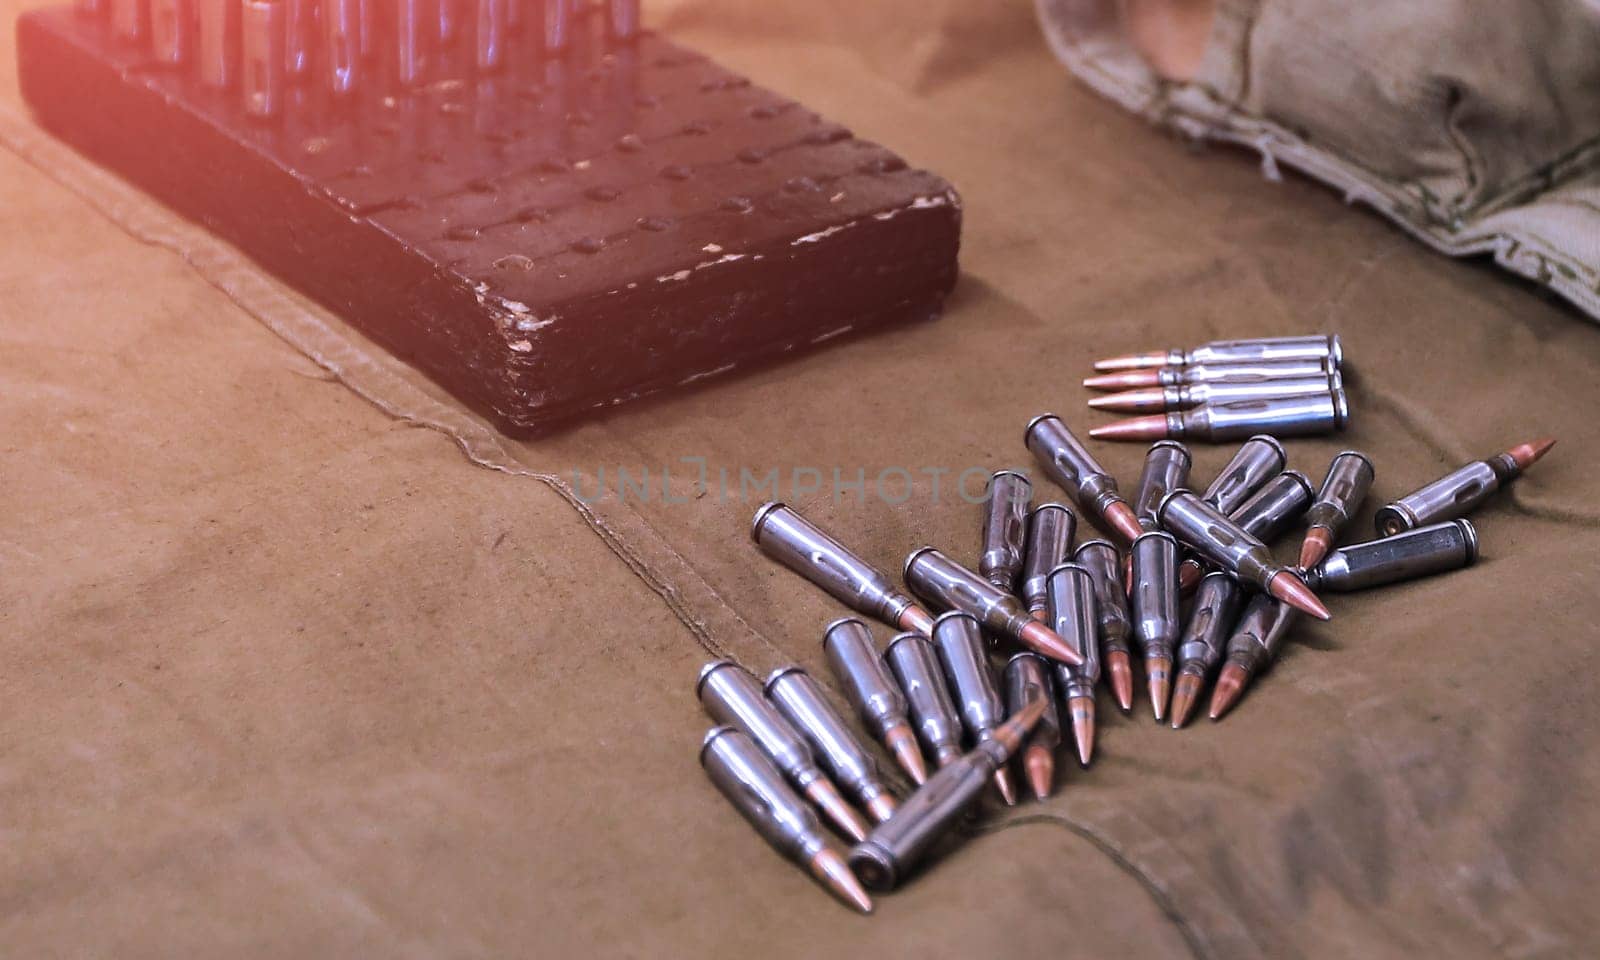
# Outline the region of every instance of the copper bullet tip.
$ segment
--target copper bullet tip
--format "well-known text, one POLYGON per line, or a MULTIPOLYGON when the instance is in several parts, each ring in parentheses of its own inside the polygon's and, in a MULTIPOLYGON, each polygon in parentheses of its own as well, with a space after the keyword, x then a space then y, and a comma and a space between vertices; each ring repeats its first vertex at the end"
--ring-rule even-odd
POLYGON ((1111 687, 1118 705, 1124 713, 1131 711, 1133 703, 1133 681, 1130 659, 1126 651, 1114 650, 1106 653, 1106 665, 1111 687))
POLYGON ((909 724, 901 723, 889 729, 884 736, 885 742, 899 765, 914 782, 919 786, 926 781, 928 774, 926 763, 909 724))
POLYGON ((1298 610, 1325 621, 1330 620, 1331 615, 1323 604, 1311 589, 1292 572, 1286 570, 1275 574, 1268 582, 1268 591, 1272 596, 1288 604, 1298 610))
POLYGON ((1183 672, 1177 678, 1171 704, 1171 728, 1180 729, 1189 722, 1205 679, 1199 674, 1191 672, 1183 672))
POLYGON ((1116 441, 1142 441, 1166 438, 1168 434, 1167 427, 1167 418, 1162 414, 1132 418, 1093 428, 1089 432, 1092 438, 1116 441))
POLYGON ((1324 559, 1332 546, 1332 531, 1326 527, 1318 525, 1309 528, 1302 545, 1298 565, 1303 569, 1314 567, 1324 559))
POLYGON ((1164 719, 1171 689, 1171 659, 1167 657, 1147 657, 1145 661, 1148 688, 1155 718, 1159 722, 1164 719))
POLYGON ((809 861, 808 867, 813 876, 839 900, 864 914, 872 914, 873 904, 867 892, 849 868, 843 856, 833 849, 825 847, 817 852, 809 861))
POLYGON ((1029 619, 1019 630, 1019 641, 1034 651, 1052 659, 1074 666, 1081 666, 1085 661, 1079 653, 1043 622, 1029 619))
POLYGON ((1105 519, 1129 543, 1146 532, 1138 521, 1136 512, 1126 501, 1118 499, 1111 502, 1105 508, 1105 519))
POLYGON ((827 818, 855 843, 864 840, 871 829, 859 812, 850 806, 832 782, 824 778, 819 778, 808 785, 805 790, 806 797, 823 811, 827 818))
POLYGON ((1029 746, 1024 754, 1024 767, 1030 788, 1036 800, 1043 800, 1049 797, 1053 789, 1054 763, 1050 750, 1042 746, 1029 746))
POLYGON ((1087 403, 1091 408, 1118 412, 1134 413, 1164 412, 1167 408, 1164 392, 1158 388, 1125 391, 1092 398, 1087 403))
POLYGON ((1204 570, 1200 563, 1191 558, 1183 561, 1179 566, 1178 575, 1180 594, 1185 596, 1194 590, 1204 575, 1204 570))
POLYGON ((1214 721, 1219 719, 1233 707, 1240 697, 1249 676, 1248 672, 1238 665, 1231 662, 1225 665, 1213 691, 1209 706, 1209 717, 1214 721))
POLYGON ((917 633, 926 637, 930 637, 933 626, 933 616, 927 611, 919 606, 912 604, 903 611, 899 618, 899 626, 904 630, 917 633))
POLYGON ((1126 370, 1160 366, 1167 360, 1166 353, 1156 353, 1132 354, 1102 359, 1094 362, 1094 369, 1101 372, 1126 370))
POLYGON ((1106 391, 1119 391, 1160 386, 1160 374, 1155 370, 1145 369, 1115 373, 1109 373, 1089 377, 1083 380, 1083 386, 1092 389, 1106 391))
POLYGON ((1048 624, 1049 616, 1047 608, 1038 608, 1030 611, 1031 616, 1036 620, 1048 624))
POLYGON ((897 802, 891 794, 884 792, 866 800, 865 804, 874 821, 881 823, 887 821, 894 813, 898 806, 897 802))
POLYGON ((1525 470, 1544 456, 1558 442, 1553 438, 1544 438, 1533 442, 1520 444, 1511 448, 1507 453, 1516 463, 1519 471, 1525 470))
POLYGON ((1016 789, 1008 769, 1003 767, 996 770, 993 776, 994 783, 1000 795, 1006 806, 1017 806, 1017 800, 1016 789))
POLYGON ((1092 697, 1075 697, 1069 699, 1068 706, 1078 758, 1081 766, 1088 767, 1092 759, 1095 741, 1096 725, 1095 703, 1092 697))

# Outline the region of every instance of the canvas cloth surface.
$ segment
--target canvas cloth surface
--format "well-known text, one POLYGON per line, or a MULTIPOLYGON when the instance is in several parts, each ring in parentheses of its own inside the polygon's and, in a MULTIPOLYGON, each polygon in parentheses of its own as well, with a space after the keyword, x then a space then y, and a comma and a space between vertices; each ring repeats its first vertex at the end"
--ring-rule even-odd
MULTIPOLYGON (((1596 847, 1596 522, 1600 333, 1568 307, 1479 265, 1440 258, 1314 182, 1267 183, 1240 153, 1190 149, 1072 82, 1049 51, 1028 4, 718 2, 652 6, 652 23, 950 177, 965 197, 964 277, 943 320, 827 349, 777 369, 639 406, 534 445, 509 444, 325 312, 306 306, 238 256, 38 133, 16 99, 12 43, 0 43, 0 338, 0 492, 0 789, 7 831, 0 862, 0 934, 12 956, 905 956, 1574 956, 1596 952, 1590 915, 1596 847), (1342 333, 1352 365, 1354 421, 1346 435, 1290 444, 1293 464, 1315 475, 1345 445, 1367 450, 1379 466, 1372 507, 1462 461, 1541 434, 1561 438, 1554 454, 1477 516, 1485 555, 1475 570, 1333 602, 1334 622, 1306 627, 1232 718, 1178 734, 1103 706, 1099 758, 1091 771, 1064 770, 1058 797, 986 816, 983 829, 865 919, 849 915, 763 844, 704 780, 693 759, 706 722, 691 694, 696 668, 715 653, 763 671, 794 660, 825 676, 818 633, 841 608, 755 554, 746 531, 755 502, 718 495, 718 470, 911 473, 909 499, 781 492, 888 568, 921 542, 973 553, 979 513, 948 490, 962 469, 1025 465, 1022 424, 1051 407, 1086 427, 1079 377, 1097 354, 1312 328, 1342 333), (651 470, 657 495, 577 499, 615 467, 651 470)), ((1142 450, 1101 446, 1105 462, 1131 485, 1142 450)), ((1209 478, 1230 451, 1200 447, 1195 475, 1209 478)), ((28 4, 0 0, 3 21, 28 4)))

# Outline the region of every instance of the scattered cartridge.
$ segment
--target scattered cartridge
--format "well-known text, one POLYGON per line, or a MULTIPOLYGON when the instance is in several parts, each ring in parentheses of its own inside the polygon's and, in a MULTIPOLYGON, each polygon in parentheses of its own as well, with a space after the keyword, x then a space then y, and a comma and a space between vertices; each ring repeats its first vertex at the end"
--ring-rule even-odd
POLYGON ((1547 453, 1555 444, 1555 439, 1543 439, 1529 443, 1523 443, 1486 460, 1474 461, 1381 508, 1374 518, 1379 534, 1387 536, 1409 529, 1463 516, 1475 509, 1498 489, 1513 480, 1547 453))
POLYGON ((1147 452, 1133 503, 1137 521, 1145 532, 1154 532, 1160 528, 1155 511, 1162 498, 1174 490, 1187 488, 1192 459, 1189 449, 1179 441, 1163 440, 1152 445, 1147 452))
POLYGON ((1106 391, 1119 391, 1182 385, 1256 383, 1268 380, 1325 377, 1339 370, 1338 366, 1326 357, 1318 359, 1275 360, 1251 362, 1207 363, 1128 370, 1091 376, 1083 381, 1084 387, 1106 391))
POLYGON ((869 826, 821 769, 808 742, 763 694, 760 681, 743 668, 728 660, 708 662, 701 670, 696 692, 705 709, 717 722, 738 728, 758 744, 797 789, 823 812, 831 822, 845 834, 856 840, 866 835, 869 826))
POLYGON ((1144 413, 1177 411, 1206 404, 1300 396, 1312 396, 1330 392, 1343 386, 1341 375, 1336 372, 1320 376, 1227 383, 1203 383, 1130 390, 1093 398, 1087 402, 1091 408, 1123 413, 1144 413))
POLYGON ((1002 591, 1013 592, 1024 561, 1026 521, 1032 494, 1030 481, 1018 472, 1006 470, 992 474, 987 487, 984 508, 982 532, 982 550, 979 560, 979 573, 1002 591))
POLYGON ((1098 628, 1095 578, 1088 568, 1079 563, 1067 563, 1052 569, 1048 582, 1050 622, 1059 635, 1084 655, 1083 666, 1057 665, 1057 677, 1072 725, 1075 747, 1081 765, 1088 766, 1092 759, 1096 730, 1095 689, 1099 679, 1100 663, 1097 640, 1098 628))
POLYGON ((1213 341, 1188 350, 1177 348, 1147 353, 1125 355, 1096 361, 1094 366, 1097 371, 1105 371, 1211 363, 1255 362, 1282 360, 1329 360, 1335 367, 1343 363, 1342 343, 1337 335, 1306 335, 1213 341))
MULTIPOLYGON (((1266 482, 1243 504, 1228 516, 1250 535, 1268 544, 1287 531, 1306 510, 1312 499, 1312 489, 1309 479, 1298 470, 1286 470, 1266 482)), ((1199 561, 1191 557, 1179 564, 1180 592, 1187 593, 1198 583, 1204 571, 1199 561)))
POLYGON ((904 568, 904 579, 914 592, 940 609, 965 612, 978 620, 985 628, 1009 638, 1036 652, 1062 662, 1075 663, 1080 661, 1078 654, 1064 643, 1046 624, 1033 618, 1021 600, 995 586, 932 547, 924 547, 908 555, 904 568))
POLYGON ((1142 649, 1149 691, 1156 721, 1162 721, 1165 717, 1171 688, 1173 655, 1181 625, 1179 618, 1179 592, 1177 580, 1178 546, 1176 539, 1166 531, 1141 534, 1132 547, 1133 590, 1131 598, 1134 634, 1142 649))
POLYGON ((861 620, 846 618, 834 622, 825 629, 822 644, 833 673, 847 699, 852 703, 867 730, 887 747, 902 769, 919 785, 927 779, 927 769, 908 716, 907 700, 875 649, 870 631, 861 620))
POLYGON ((906 632, 893 637, 885 649, 884 658, 906 698, 918 738, 926 750, 934 755, 937 766, 943 767, 961 756, 962 730, 961 719, 944 679, 942 669, 931 641, 921 634, 906 632))
POLYGON ((1199 699, 1202 688, 1224 656, 1227 641, 1243 603, 1243 592, 1238 582, 1225 571, 1213 571, 1201 580, 1195 594, 1192 612, 1177 647, 1175 683, 1171 711, 1171 726, 1176 730, 1187 724, 1199 699))
POLYGON ((1339 592, 1351 592, 1468 567, 1476 561, 1479 549, 1476 529, 1467 519, 1458 519, 1409 530, 1377 540, 1334 549, 1318 566, 1305 571, 1305 581, 1314 588, 1339 592))
MULTIPOLYGON (((976 618, 962 611, 950 611, 935 620, 932 640, 945 676, 971 742, 978 743, 992 738, 994 730, 1005 720, 1005 704, 999 692, 986 652, 981 629, 976 618)), ((1016 792, 1008 771, 1003 767, 994 774, 995 784, 1007 806, 1016 805, 1016 792)))
POLYGON ((1264 594, 1258 594, 1249 601, 1227 645, 1225 662, 1213 692, 1208 711, 1210 719, 1217 720, 1230 710, 1254 676, 1260 673, 1275 657, 1298 614, 1293 608, 1264 594))
POLYGON ((1164 528, 1203 557, 1247 583, 1319 619, 1327 620, 1331 617, 1319 599, 1292 570, 1277 563, 1266 545, 1189 491, 1177 491, 1163 500, 1159 513, 1164 528))
POLYGON ((1341 387, 1317 395, 1211 403, 1165 414, 1136 417, 1091 429, 1091 438, 1121 441, 1142 441, 1160 438, 1189 439, 1220 442, 1259 433, 1266 433, 1281 437, 1320 435, 1342 430, 1348 421, 1349 409, 1345 391, 1341 387))
POLYGON ((820 686, 802 667, 790 666, 773 671, 765 685, 766 694, 784 716, 805 736, 828 769, 835 783, 841 785, 879 823, 889 818, 897 804, 873 755, 857 738, 845 720, 825 697, 820 686))
POLYGON ((1359 451, 1347 450, 1334 457, 1316 499, 1307 512, 1308 529, 1301 548, 1299 567, 1310 568, 1321 562, 1333 545, 1338 534, 1365 500, 1374 479, 1374 469, 1370 460, 1359 451))
MULTIPOLYGON (((316 39, 317 0, 286 0, 285 21, 285 72, 292 82, 297 82, 311 73, 312 52, 316 39)), ((407 9, 413 9, 424 0, 399 0, 400 16, 404 16, 407 9)))
POLYGON ((713 783, 776 851, 802 865, 838 899, 863 913, 872 913, 873 906, 869 896, 850 869, 844 857, 830 845, 813 810, 787 785, 781 773, 746 734, 730 726, 718 726, 706 734, 700 754, 701 765, 713 783))
POLYGON ((1101 659, 1115 698, 1121 710, 1126 713, 1132 709, 1133 686, 1129 637, 1132 631, 1127 595, 1121 576, 1121 564, 1114 546, 1105 540, 1092 540, 1079 545, 1073 559, 1091 573, 1094 584, 1095 604, 1101 659))
POLYGON ((1059 503, 1045 503, 1034 509, 1029 515, 1027 543, 1019 593, 1030 612, 1037 619, 1048 621, 1047 610, 1046 581, 1051 570, 1070 556, 1076 528, 1076 515, 1059 503))
POLYGON ((902 803, 894 818, 874 828, 870 836, 851 850, 848 860, 856 875, 870 890, 887 891, 901 883, 935 843, 947 835, 979 800, 992 776, 1001 771, 1042 715, 1047 705, 1036 701, 995 729, 991 738, 979 742, 974 749, 937 771, 902 803))
POLYGON ((1043 715, 1028 737, 1022 753, 1022 763, 1026 778, 1036 799, 1044 800, 1053 792, 1054 776, 1054 753, 1061 741, 1060 723, 1055 694, 1050 675, 1050 666, 1037 654, 1023 652, 1014 655, 1007 663, 1002 675, 1008 712, 1016 716, 1037 698, 1046 704, 1043 715))
POLYGON ((770 502, 757 509, 752 526, 752 538, 764 553, 801 575, 854 610, 900 629, 928 634, 933 618, 910 597, 896 589, 888 575, 869 564, 791 508, 780 502, 770 502))
POLYGON ((1105 529, 1114 531, 1129 542, 1142 532, 1132 507, 1119 493, 1117 483, 1058 417, 1052 414, 1043 414, 1031 420, 1025 431, 1025 444, 1043 466, 1050 478, 1067 492, 1081 511, 1097 519, 1105 529))
POLYGON ((1273 477, 1283 470, 1287 461, 1286 453, 1281 443, 1276 438, 1266 435, 1248 437, 1228 463, 1205 489, 1201 498, 1225 515, 1231 515, 1273 477))

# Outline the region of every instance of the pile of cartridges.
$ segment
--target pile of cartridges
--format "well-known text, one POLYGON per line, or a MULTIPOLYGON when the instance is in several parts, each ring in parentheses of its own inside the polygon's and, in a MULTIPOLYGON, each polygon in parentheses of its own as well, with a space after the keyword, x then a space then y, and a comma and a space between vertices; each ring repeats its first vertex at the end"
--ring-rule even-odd
POLYGON ((1298 616, 1330 617, 1316 592, 1357 590, 1469 566, 1478 557, 1477 533, 1463 516, 1547 452, 1554 440, 1525 444, 1459 469, 1382 508, 1376 516, 1381 539, 1334 548, 1336 536, 1358 510, 1375 479, 1372 462, 1356 450, 1334 456, 1319 489, 1286 463, 1284 447, 1271 435, 1252 436, 1201 494, 1189 490, 1190 453, 1180 441, 1163 440, 1150 447, 1133 502, 1059 417, 1046 414, 1028 423, 1024 441, 1048 477, 1073 504, 1033 504, 1032 482, 1014 470, 993 473, 987 489, 976 570, 929 546, 912 551, 902 568, 906 589, 789 506, 770 502, 756 513, 751 534, 761 550, 856 611, 900 631, 880 649, 862 620, 846 618, 824 628, 822 645, 838 688, 866 728, 917 786, 898 800, 878 761, 816 680, 798 666, 781 666, 763 683, 739 664, 718 660, 703 668, 696 691, 717 726, 706 736, 700 757, 708 776, 774 846, 806 867, 843 901, 870 912, 869 891, 889 891, 972 811, 991 782, 1008 805, 1016 803, 1012 759, 1037 798, 1049 796, 1066 714, 1078 760, 1087 767, 1095 749, 1095 696, 1103 671, 1121 709, 1132 710, 1135 654, 1142 664, 1155 718, 1182 728, 1214 676, 1208 716, 1220 719, 1273 659, 1298 616), (1269 545, 1305 520, 1298 565, 1278 564, 1269 545), (847 856, 834 848, 815 810, 853 844, 847 856), (1122 545, 1103 539, 1074 540, 1082 524, 1091 521, 1122 545))
MULTIPOLYGON (((367 84, 412 86, 429 80, 430 62, 468 61, 481 73, 502 70, 514 46, 529 45, 556 56, 566 51, 578 15, 589 9, 581 0, 342 0, 77 0, 77 8, 87 16, 107 16, 114 32, 123 42, 147 48, 166 67, 192 70, 205 87, 237 91, 248 114, 266 119, 280 114, 288 89, 313 75, 330 93, 346 97, 367 84)), ((639 0, 607 0, 608 35, 619 40, 631 39, 639 29, 639 0)))
POLYGON ((1108 358, 1094 363, 1098 374, 1083 380, 1087 388, 1112 392, 1088 401, 1091 408, 1142 415, 1091 429, 1090 436, 1100 439, 1133 441, 1158 439, 1226 441, 1261 433, 1284 437, 1324 434, 1344 429, 1350 414, 1342 377, 1343 349, 1338 335, 1310 335, 1210 342, 1188 350, 1178 349, 1108 358))

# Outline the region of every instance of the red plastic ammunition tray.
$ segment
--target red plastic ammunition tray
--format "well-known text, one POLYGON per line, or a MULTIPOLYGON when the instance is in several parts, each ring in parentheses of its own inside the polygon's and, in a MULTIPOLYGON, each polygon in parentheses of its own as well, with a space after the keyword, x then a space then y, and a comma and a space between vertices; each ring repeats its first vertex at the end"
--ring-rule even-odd
POLYGON ((646 32, 630 43, 610 41, 599 15, 579 14, 570 50, 546 56, 535 28, 513 38, 503 69, 478 75, 470 36, 439 50, 420 85, 400 86, 382 48, 375 51, 354 94, 330 94, 318 69, 285 88, 281 113, 267 122, 247 115, 239 92, 205 88, 191 69, 162 67, 144 49, 111 36, 108 21, 63 8, 26 13, 17 25, 21 89, 43 127, 242 249, 277 276, 331 309, 512 434, 528 435, 595 410, 770 359, 844 334, 935 315, 956 279, 960 199, 946 182, 697 54, 646 32))

